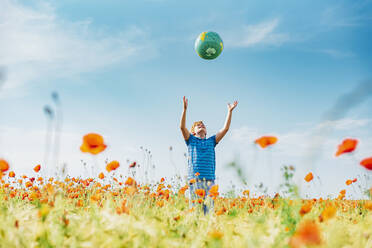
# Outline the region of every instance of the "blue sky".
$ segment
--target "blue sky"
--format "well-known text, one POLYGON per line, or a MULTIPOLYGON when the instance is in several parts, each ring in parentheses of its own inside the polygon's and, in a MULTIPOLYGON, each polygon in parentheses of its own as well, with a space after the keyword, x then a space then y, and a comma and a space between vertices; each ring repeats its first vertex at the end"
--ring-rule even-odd
POLYGON ((110 147, 98 157, 97 172, 103 168, 105 159, 117 159, 124 165, 127 159, 142 161, 141 145, 151 150, 156 168, 154 178, 173 175, 175 171, 186 171, 184 153, 186 149, 179 127, 183 95, 189 98, 188 127, 195 120, 205 120, 209 136, 223 127, 228 102, 240 101, 234 113, 230 131, 216 149, 218 182, 222 189, 228 190, 230 181, 237 181, 236 175, 225 166, 239 154, 242 165, 249 180, 249 189, 262 180, 273 193, 280 182, 280 166, 291 163, 298 167, 296 177, 301 186, 304 174, 311 170, 323 179, 319 189, 303 184, 304 194, 335 194, 345 186, 345 180, 357 175, 369 175, 356 165, 356 161, 372 155, 372 125, 371 96, 332 124, 333 132, 328 135, 317 162, 309 167, 302 165, 302 159, 318 127, 324 124, 323 114, 331 108, 339 97, 353 90, 360 82, 371 78, 372 1, 316 1, 306 3, 295 1, 262 3, 258 1, 189 1, 185 2, 162 0, 132 1, 51 1, 20 1, 0 0, 0 67, 6 76, 0 92, 0 125, 0 156, 9 160, 15 171, 31 173, 34 164, 42 163, 44 156, 46 120, 42 110, 46 104, 52 104, 50 93, 57 90, 61 98, 63 110, 63 126, 61 140, 60 162, 66 162, 72 175, 84 174, 80 159, 93 163, 91 157, 78 151, 82 135, 89 132, 100 132, 110 147), (201 32, 209 30, 218 32, 224 41, 224 51, 215 61, 203 61, 194 51, 194 41, 201 32), (333 158, 335 149, 342 139, 351 136, 360 139, 360 145, 353 157, 333 158), (278 135, 279 143, 268 151, 252 146, 253 139, 266 134, 278 135), (172 157, 177 169, 170 162, 169 146, 173 146, 172 157), (274 171, 271 180, 268 171, 274 171), (324 180, 335 174, 333 180, 324 180))

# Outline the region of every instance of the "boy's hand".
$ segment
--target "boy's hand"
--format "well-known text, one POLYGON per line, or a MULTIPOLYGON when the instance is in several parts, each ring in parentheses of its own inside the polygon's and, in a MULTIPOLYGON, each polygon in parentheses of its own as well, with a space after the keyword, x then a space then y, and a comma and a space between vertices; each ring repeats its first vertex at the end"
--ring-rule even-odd
POLYGON ((183 106, 184 110, 187 110, 188 103, 188 99, 185 98, 185 96, 183 96, 183 106))
POLYGON ((235 100, 233 104, 228 103, 228 111, 232 112, 235 107, 237 106, 238 102, 236 101, 235 100))

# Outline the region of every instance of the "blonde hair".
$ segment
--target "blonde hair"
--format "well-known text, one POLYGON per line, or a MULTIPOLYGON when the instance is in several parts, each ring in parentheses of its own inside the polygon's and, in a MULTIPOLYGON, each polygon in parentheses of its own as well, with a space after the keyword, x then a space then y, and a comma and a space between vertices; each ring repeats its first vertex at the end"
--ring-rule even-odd
POLYGON ((199 124, 204 122, 200 121, 197 121, 195 122, 194 122, 191 128, 191 130, 190 130, 193 135, 195 135, 195 127, 199 124))

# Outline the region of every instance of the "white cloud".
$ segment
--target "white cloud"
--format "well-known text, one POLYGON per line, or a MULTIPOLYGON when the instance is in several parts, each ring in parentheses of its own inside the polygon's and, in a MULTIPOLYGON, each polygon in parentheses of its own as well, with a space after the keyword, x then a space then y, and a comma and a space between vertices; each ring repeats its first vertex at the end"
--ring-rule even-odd
POLYGON ((289 36, 284 33, 275 32, 275 30, 279 24, 279 20, 280 19, 276 18, 271 20, 263 22, 253 25, 245 25, 238 29, 231 31, 226 32, 226 44, 231 47, 249 47, 254 46, 259 44, 274 45, 280 45, 285 42, 289 41, 289 36))
POLYGON ((150 42, 146 31, 134 25, 120 32, 109 33, 102 30, 94 29, 91 21, 87 20, 76 22, 67 21, 60 18, 50 4, 42 4, 35 7, 27 7, 15 1, 7 0, 0 0, 0 45, 0 65, 6 68, 7 74, 6 81, 2 88, 7 89, 14 89, 29 83, 50 79, 75 76, 81 73, 93 71, 117 63, 132 63, 142 59, 147 59, 156 55, 156 50, 150 42))
POLYGON ((345 118, 341 119, 332 121, 326 121, 319 124, 318 124, 317 128, 323 128, 328 127, 332 128, 336 130, 347 130, 364 127, 365 126, 372 122, 372 120, 370 119, 358 119, 345 118))
MULTIPOLYGON (((359 161, 366 157, 372 156, 370 148, 372 147, 372 133, 368 132, 368 125, 372 121, 369 119, 359 119, 346 118, 335 121, 324 122, 318 125, 310 125, 304 126, 299 129, 276 133, 268 133, 262 130, 245 126, 231 130, 231 136, 226 146, 229 151, 224 151, 220 160, 228 161, 232 157, 228 155, 233 151, 239 152, 242 166, 250 183, 250 187, 262 181, 272 190, 276 190, 275 186, 281 182, 281 173, 280 168, 284 165, 294 165, 297 169, 295 177, 297 184, 301 186, 304 193, 310 193, 310 195, 317 196, 321 195, 325 197, 329 194, 337 194, 344 185, 345 180, 360 175, 368 175, 368 172, 359 165, 359 161), (336 158, 334 155, 338 146, 344 137, 344 135, 354 134, 363 132, 363 136, 351 137, 356 138, 360 141, 357 148, 353 154, 345 154, 336 158), (274 146, 262 149, 254 144, 254 140, 259 137, 268 134, 278 136, 278 141, 274 146), (321 189, 317 189, 310 187, 304 182, 303 178, 309 171, 313 172, 322 182, 321 189)), ((361 197, 360 191, 354 196, 361 197)), ((360 182, 363 184, 368 182, 360 182)))
POLYGON ((331 57, 338 58, 348 58, 355 57, 355 54, 351 52, 346 51, 342 51, 333 49, 322 49, 324 50, 320 50, 320 52, 331 56, 331 57))

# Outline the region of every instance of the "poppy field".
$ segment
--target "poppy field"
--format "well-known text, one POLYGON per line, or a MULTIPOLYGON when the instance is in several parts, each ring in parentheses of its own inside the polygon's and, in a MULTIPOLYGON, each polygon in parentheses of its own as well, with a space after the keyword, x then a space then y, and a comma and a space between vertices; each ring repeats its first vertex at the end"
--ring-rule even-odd
MULTIPOLYGON (((337 198, 329 199, 316 198, 312 199, 301 199, 296 192, 295 186, 291 181, 295 168, 291 166, 284 167, 285 186, 288 194, 284 195, 277 194, 273 197, 251 195, 249 188, 237 193, 233 196, 219 193, 219 185, 214 185, 207 193, 202 189, 196 191, 198 199, 193 201, 195 207, 190 207, 188 189, 195 179, 182 184, 178 181, 169 182, 164 178, 153 184, 142 183, 133 175, 118 175, 114 172, 121 166, 118 160, 111 161, 106 164, 106 170, 101 172, 96 177, 80 178, 67 176, 63 178, 41 177, 43 165, 34 165, 34 175, 19 175, 14 172, 11 165, 6 160, 0 159, 1 174, 0 199, 0 247, 372 247, 372 188, 363 189, 367 198, 359 200, 345 199, 349 186, 359 182, 355 177, 345 182, 345 189, 341 189, 337 198), (215 205, 205 216, 201 210, 203 203, 209 206, 212 199, 215 205)), ((107 148, 101 135, 92 133, 84 136, 80 151, 96 156, 107 148)), ((335 156, 341 156, 356 149, 358 140, 346 139, 338 147, 335 156)), ((278 138, 264 135, 255 142, 263 149, 276 143, 278 138)), ((372 158, 365 158, 360 163, 368 174, 371 170, 372 158)), ((303 180, 307 183, 312 183, 314 176, 310 171, 303 180)), ((132 171, 138 167, 134 161, 129 166, 132 171)))

